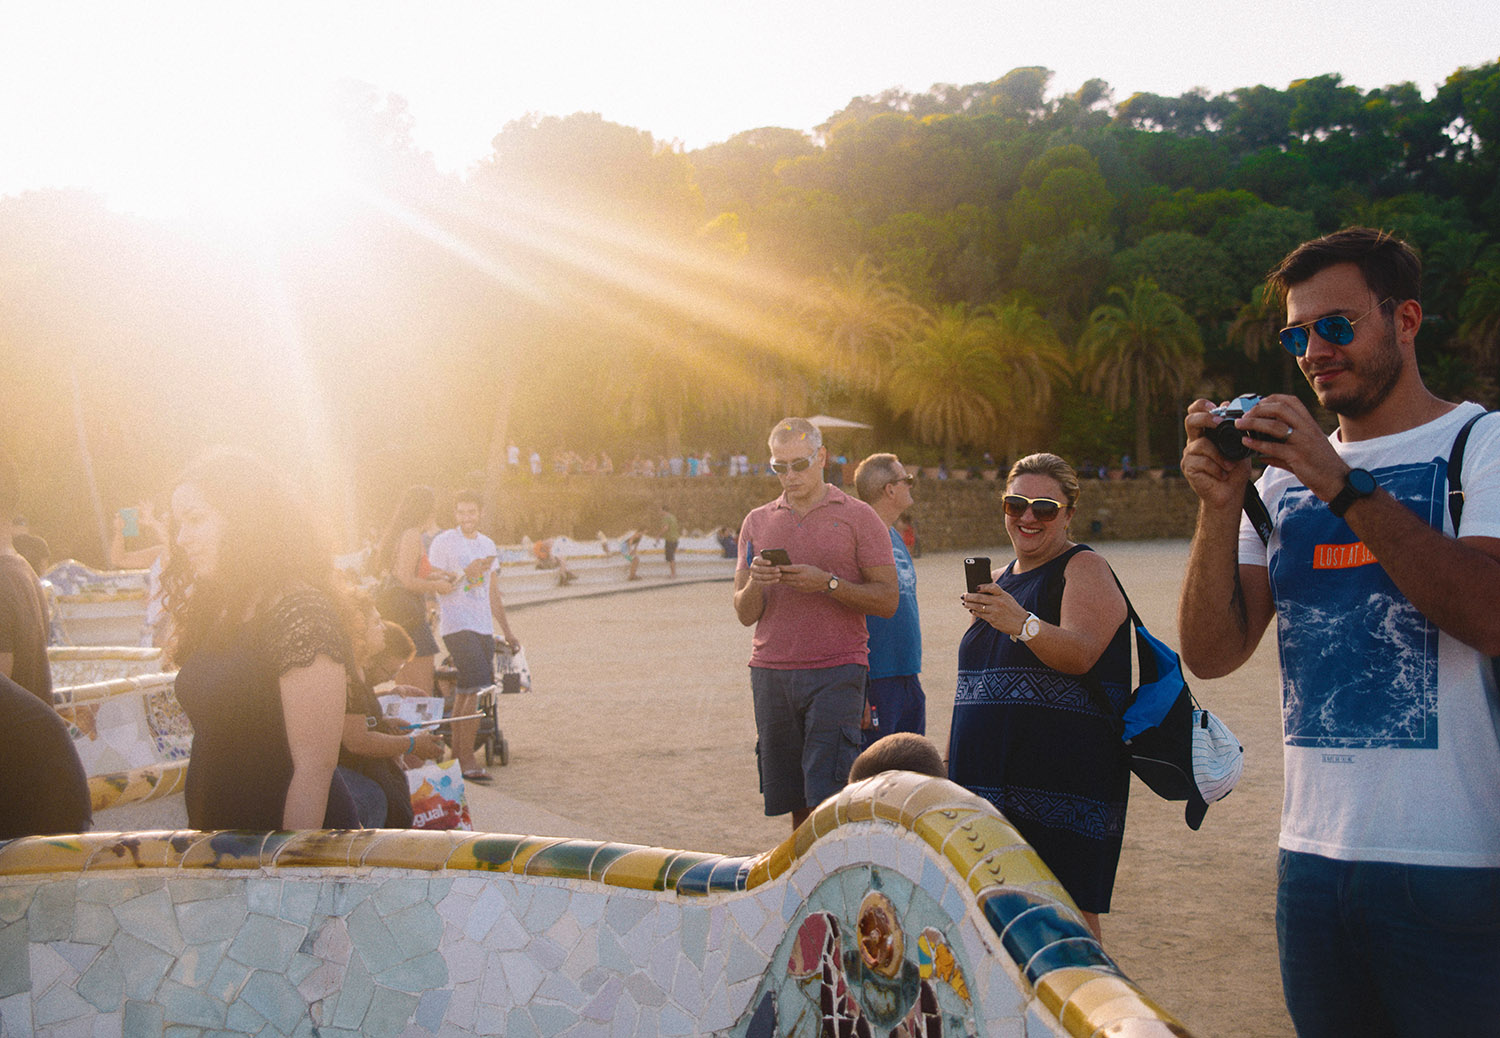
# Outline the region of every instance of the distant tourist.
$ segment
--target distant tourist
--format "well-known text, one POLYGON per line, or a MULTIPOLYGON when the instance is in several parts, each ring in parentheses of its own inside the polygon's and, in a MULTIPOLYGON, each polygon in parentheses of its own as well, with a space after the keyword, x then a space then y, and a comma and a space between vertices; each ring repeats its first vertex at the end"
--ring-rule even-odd
POLYGON ((38 575, 14 547, 14 528, 12 521, 19 510, 20 482, 17 468, 8 455, 0 453, 0 674, 10 678, 33 694, 51 709, 52 705, 52 680, 47 648, 50 616, 38 575))
POLYGON ((912 486, 914 481, 895 454, 879 453, 867 457, 856 467, 854 483, 859 498, 871 506, 887 526, 898 576, 899 604, 895 615, 889 618, 872 615, 865 617, 869 635, 869 665, 865 714, 862 724, 864 749, 883 736, 898 732, 926 733, 925 694, 920 681, 922 646, 916 590, 916 570, 910 554, 894 523, 913 505, 912 486))

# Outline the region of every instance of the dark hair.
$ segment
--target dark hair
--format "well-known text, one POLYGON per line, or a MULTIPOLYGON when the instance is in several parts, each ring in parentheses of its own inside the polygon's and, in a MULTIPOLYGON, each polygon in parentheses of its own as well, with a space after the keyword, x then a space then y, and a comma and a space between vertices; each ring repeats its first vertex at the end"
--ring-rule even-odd
POLYGON ((1049 453, 1037 453, 1021 458, 1012 466, 1007 476, 1005 487, 1008 490, 1018 476, 1030 474, 1044 475, 1051 478, 1057 482, 1063 491, 1069 508, 1075 507, 1081 492, 1081 485, 1075 470, 1062 457, 1049 453))
POLYGON ((1299 245, 1267 274, 1266 281, 1278 298, 1284 300, 1288 290, 1335 265, 1351 263, 1357 266, 1371 292, 1384 303, 1382 310, 1389 316, 1397 305, 1408 299, 1420 302, 1422 265, 1416 251, 1404 241, 1385 231, 1364 227, 1350 227, 1299 245))
POLYGON ((227 633, 292 587, 308 586, 327 595, 347 623, 355 612, 343 579, 335 568, 331 541, 310 510, 271 468, 250 454, 218 450, 199 459, 186 469, 175 486, 193 485, 224 520, 214 574, 206 579, 196 578, 184 553, 176 547, 180 520, 174 515, 169 526, 171 546, 162 576, 164 600, 175 630, 170 656, 180 664, 209 639, 227 633))
POLYGON ((855 471, 854 482, 858 497, 868 503, 872 503, 895 477, 895 467, 899 460, 894 453, 877 453, 867 457, 860 462, 855 471))
POLYGON ((437 494, 430 486, 414 485, 406 490, 386 526, 376 553, 374 570, 377 574, 387 572, 394 564, 396 552, 401 536, 409 529, 423 525, 434 513, 437 494))
POLYGON ((469 503, 477 506, 482 507, 482 498, 479 492, 471 489, 466 489, 460 491, 454 495, 454 507, 461 503, 469 503))
POLYGON ((923 736, 908 732, 898 732, 879 739, 857 756, 851 768, 848 781, 852 783, 888 771, 896 770, 911 771, 935 777, 947 778, 947 770, 939 752, 932 742, 923 736))

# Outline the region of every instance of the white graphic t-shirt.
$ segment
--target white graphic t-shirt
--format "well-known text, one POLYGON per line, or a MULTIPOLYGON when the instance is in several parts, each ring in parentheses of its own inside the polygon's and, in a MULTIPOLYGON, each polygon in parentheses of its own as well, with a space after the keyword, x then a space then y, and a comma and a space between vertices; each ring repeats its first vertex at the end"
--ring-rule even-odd
MULTIPOLYGON (((1437 629, 1395 586, 1380 563, 1329 508, 1285 470, 1268 468, 1257 484, 1276 528, 1267 549, 1246 519, 1241 526, 1239 559, 1250 565, 1269 566, 1282 675, 1285 787, 1280 844, 1285 849, 1341 859, 1468 867, 1500 866, 1500 712, 1489 658, 1437 629)), ((1480 407, 1468 403, 1431 422, 1400 434, 1344 445, 1334 433, 1329 440, 1347 463, 1370 471, 1378 483, 1433 527, 1453 536, 1447 502, 1447 462, 1456 433, 1480 407)), ((1482 419, 1473 429, 1464 455, 1462 535, 1500 538, 1500 416, 1482 419)))
POLYGON ((459 575, 459 581, 451 593, 438 595, 439 613, 439 635, 446 635, 465 630, 485 634, 494 634, 493 618, 489 600, 489 583, 497 566, 492 563, 478 580, 469 581, 462 574, 469 563, 480 558, 496 559, 498 553, 494 542, 486 535, 478 533, 472 538, 465 537, 460 529, 454 528, 439 533, 428 548, 428 559, 434 567, 459 575))

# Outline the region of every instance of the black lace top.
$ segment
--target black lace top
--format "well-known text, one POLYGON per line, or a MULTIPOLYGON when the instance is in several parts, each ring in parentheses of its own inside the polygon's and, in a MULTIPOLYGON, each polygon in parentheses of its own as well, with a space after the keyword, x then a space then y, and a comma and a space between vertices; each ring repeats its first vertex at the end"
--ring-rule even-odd
MULTIPOLYGON (((281 702, 280 679, 287 671, 311 664, 320 653, 347 667, 351 652, 334 604, 318 590, 304 586, 293 589, 250 621, 205 644, 183 662, 176 681, 176 693, 194 727, 194 738, 185 791, 190 826, 199 829, 281 829, 286 796, 292 775, 291 754, 281 702)), ((335 779, 330 791, 324 827, 341 828, 358 826, 353 804, 341 780, 335 779)))

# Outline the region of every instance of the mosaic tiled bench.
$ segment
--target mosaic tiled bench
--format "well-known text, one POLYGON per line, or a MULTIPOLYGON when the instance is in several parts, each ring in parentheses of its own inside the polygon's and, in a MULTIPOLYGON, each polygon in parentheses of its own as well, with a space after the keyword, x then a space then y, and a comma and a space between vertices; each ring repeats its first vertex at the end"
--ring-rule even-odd
POLYGON ((65 687, 162 672, 162 649, 153 647, 74 645, 55 645, 47 649, 54 688, 65 687))
POLYGON ((43 576, 51 590, 54 632, 63 643, 77 645, 135 645, 140 643, 145 622, 147 590, 147 570, 97 570, 69 558, 51 567, 43 576))
POLYGON ((7 1035, 475 1035, 719 1035, 736 1038, 892 1035, 900 1038, 1188 1035, 1187 1030, 1125 978, 1090 935, 1056 880, 989 804, 943 780, 890 772, 855 785, 821 805, 807 824, 775 850, 745 858, 554 838, 452 832, 144 833, 31 838, 0 845, 0 1031, 7 1035))
MULTIPOLYGON (((110 680, 54 688, 53 697, 58 712, 66 721, 88 780, 93 812, 181 793, 192 742, 192 727, 174 694, 175 672, 142 674, 110 680)), ((96 826, 105 820, 95 817, 96 826)))

